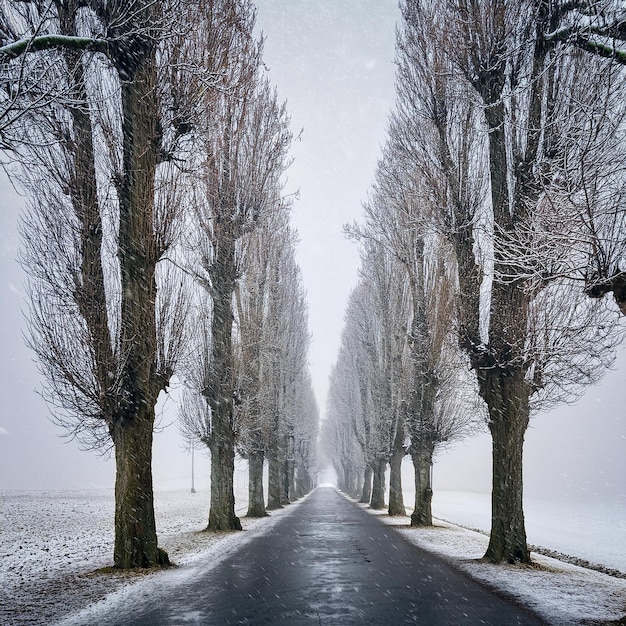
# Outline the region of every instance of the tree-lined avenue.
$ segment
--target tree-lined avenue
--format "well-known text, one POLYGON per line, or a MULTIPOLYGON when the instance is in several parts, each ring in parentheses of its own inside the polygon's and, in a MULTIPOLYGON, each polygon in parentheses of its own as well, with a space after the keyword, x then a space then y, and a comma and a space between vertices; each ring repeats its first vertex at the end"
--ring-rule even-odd
POLYGON ((274 624, 373 625, 426 624, 430 626, 457 624, 534 625, 542 622, 525 610, 510 603, 458 572, 438 558, 411 545, 399 534, 331 488, 319 487, 267 532, 248 541, 232 555, 194 577, 190 582, 173 588, 170 593, 148 594, 139 614, 111 610, 111 617, 98 615, 101 624, 134 624, 138 626, 180 623, 215 624, 274 624))

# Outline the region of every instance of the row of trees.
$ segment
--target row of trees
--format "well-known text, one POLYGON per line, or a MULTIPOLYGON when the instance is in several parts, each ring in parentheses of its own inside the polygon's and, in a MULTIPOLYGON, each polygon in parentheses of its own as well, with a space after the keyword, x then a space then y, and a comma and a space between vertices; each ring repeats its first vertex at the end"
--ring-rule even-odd
MULTIPOLYGON (((182 431, 192 445, 205 445, 211 450, 212 474, 211 510, 208 527, 224 528, 214 521, 217 509, 212 503, 220 501, 221 490, 231 481, 227 496, 232 497, 232 469, 235 448, 249 462, 249 507, 247 515, 257 517, 266 515, 266 509, 276 509, 311 490, 316 457, 318 411, 307 366, 309 342, 307 308, 299 269, 295 261, 296 236, 289 224, 289 214, 283 205, 276 209, 242 240, 236 257, 245 264, 240 267, 241 276, 235 286, 233 311, 235 331, 220 335, 229 341, 228 374, 229 387, 219 394, 209 391, 218 372, 215 365, 223 347, 217 347, 219 330, 210 328, 203 320, 212 319, 215 327, 216 313, 211 314, 205 309, 216 306, 210 298, 198 299, 196 308, 197 322, 191 340, 190 362, 182 368, 186 379, 181 416, 182 431), (220 432, 214 416, 220 408, 228 411, 228 426, 220 432), (269 466, 267 506, 263 488, 263 467, 266 459, 269 466), (212 478, 217 475, 220 479, 218 484, 212 478), (225 447, 225 437, 231 438, 225 447)), ((240 522, 234 516, 234 503, 229 502, 226 528, 238 527, 240 522)))
POLYGON ((169 562, 157 543, 151 468, 155 404, 176 373, 188 389, 183 411, 185 432, 209 446, 212 459, 210 529, 240 529, 234 510, 233 468, 236 440, 247 457, 259 459, 259 449, 247 443, 261 427, 264 451, 286 477, 280 502, 295 494, 295 476, 301 490, 308 486, 316 412, 306 371, 307 317, 298 270, 293 259, 294 236, 288 225, 290 204, 281 194, 291 136, 287 114, 263 72, 262 42, 253 37, 255 10, 250 0, 129 0, 55 0, 0 3, 0 138, 11 162, 11 175, 27 193, 29 210, 22 224, 24 265, 29 275, 30 339, 46 381, 44 392, 59 423, 89 448, 114 448, 116 462, 114 563, 118 568, 142 567, 169 562), (269 337, 275 339, 272 364, 265 353, 256 373, 249 357, 269 337), (271 252, 264 261, 262 250, 272 236, 271 252), (277 387, 282 395, 263 404, 277 387))
MULTIPOLYGON (((455 413, 463 426, 469 403, 457 400, 475 389, 482 402, 493 442, 492 523, 487 558, 495 562, 529 562, 522 502, 522 458, 524 437, 532 412, 556 403, 574 401, 585 385, 597 381, 611 361, 620 335, 626 274, 625 129, 622 4, 608 1, 577 2, 486 0, 407 0, 401 4, 403 20, 397 39, 397 104, 389 124, 389 134, 366 211, 366 224, 350 230, 397 265, 397 290, 407 289, 407 307, 394 330, 405 337, 405 347, 392 353, 399 363, 406 357, 413 379, 407 388, 384 361, 372 362, 382 379, 406 390, 401 417, 392 428, 403 427, 416 468, 416 504, 413 523, 428 523, 420 498, 429 457, 425 455, 422 470, 416 449, 431 450, 438 402, 450 420, 455 413), (617 307, 601 296, 612 291, 617 307), (446 407, 445 396, 458 398, 446 407)), ((349 462, 350 447, 362 441, 360 426, 333 400, 330 405, 331 423, 352 441, 334 454, 338 464, 349 462)), ((383 421, 373 409, 367 413, 378 432, 389 433, 390 417, 403 402, 383 400, 383 421)), ((364 280, 380 262, 367 253, 363 262, 364 280)), ((388 437, 381 458, 391 460, 396 450, 388 437)), ((343 350, 355 315, 349 307, 343 350)), ((374 300, 384 297, 380 285, 369 285, 374 300)), ((341 353, 334 376, 345 376, 341 353)), ((357 464, 369 461, 361 444, 357 464)), ((376 337, 382 343, 386 330, 379 324, 376 337)))

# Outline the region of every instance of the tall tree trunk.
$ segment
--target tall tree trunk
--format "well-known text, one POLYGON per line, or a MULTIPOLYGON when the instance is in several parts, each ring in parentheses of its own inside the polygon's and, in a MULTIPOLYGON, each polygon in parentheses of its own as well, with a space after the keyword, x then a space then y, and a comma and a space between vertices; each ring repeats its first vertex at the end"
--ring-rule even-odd
MULTIPOLYGON (((530 555, 526 542, 522 495, 523 489, 522 464, 524 434, 528 425, 530 386, 525 382, 524 349, 526 339, 530 294, 524 277, 514 280, 493 280, 489 316, 489 338, 487 350, 470 354, 473 366, 477 373, 480 391, 488 407, 493 449, 492 520, 490 541, 485 558, 493 562, 530 563, 530 555)), ((501 97, 505 76, 502 67, 493 69, 488 80, 478 85, 485 104, 485 117, 489 130, 490 184, 495 236, 505 243, 508 238, 518 241, 517 225, 523 224, 526 211, 536 197, 536 192, 529 193, 532 189, 531 179, 525 174, 536 154, 539 138, 538 127, 529 129, 526 162, 517 162, 522 155, 513 155, 513 164, 518 182, 514 190, 514 206, 510 206, 505 104, 501 97)), ((493 276, 517 277, 518 271, 503 253, 500 246, 495 247, 493 276)), ((537 106, 537 91, 533 90, 531 98, 537 106)), ((531 117, 531 128, 539 123, 531 117)))
POLYGON ((300 466, 294 465, 294 476, 293 483, 294 487, 292 496, 295 500, 299 499, 304 495, 303 486, 301 478, 301 470, 300 466))
POLYGON ((385 507, 384 493, 385 487, 385 480, 386 460, 378 460, 374 462, 373 475, 372 497, 370 503, 370 508, 377 510, 384 509, 385 507))
POLYGON ((300 475, 301 493, 301 497, 311 492, 313 488, 313 481, 310 472, 303 466, 301 466, 302 475, 300 475))
POLYGON ((241 523, 235 512, 235 504, 233 479, 234 473, 234 440, 231 422, 224 415, 216 416, 214 412, 213 432, 211 447, 211 500, 209 512, 208 530, 242 530, 241 523), (215 425, 217 421, 221 421, 220 426, 215 425), (220 431, 225 437, 219 436, 220 431))
POLYGON ((232 331, 233 325, 233 297, 236 279, 235 248, 234 239, 226 226, 217 238, 216 254, 211 270, 213 305, 212 328, 212 368, 210 384, 206 392, 212 412, 212 428, 210 440, 211 458, 211 499, 208 530, 241 530, 241 523, 235 512, 234 483, 234 409, 233 400, 235 387, 233 369, 232 331))
POLYGON ((345 487, 344 491, 351 497, 356 498, 358 492, 357 477, 356 473, 351 465, 350 465, 345 468, 344 472, 345 476, 345 487))
POLYGON ((283 472, 282 481, 283 489, 281 495, 282 504, 290 504, 294 498, 295 486, 295 467, 294 458, 295 452, 294 447, 294 439, 292 434, 285 435, 284 442, 284 448, 286 452, 286 457, 283 464, 283 472))
POLYGON ((369 504, 371 499, 372 491, 372 485, 373 471, 370 465, 366 464, 364 470, 364 474, 362 492, 360 502, 365 504, 369 504))
POLYGON ((268 493, 268 501, 267 510, 273 510, 282 508, 281 499, 281 462, 274 455, 270 455, 269 460, 268 493))
POLYGON ((253 452, 248 455, 249 471, 249 504, 246 517, 265 517, 267 514, 265 507, 263 483, 263 476, 264 456, 263 452, 253 452))
POLYGON ((351 494, 354 499, 357 499, 362 492, 363 488, 362 481, 362 474, 353 469, 352 468, 351 472, 352 482, 352 487, 351 494))
POLYGON ((311 477, 303 461, 301 461, 296 465, 295 478, 295 497, 299 499, 311 491, 311 477))
POLYGON ((159 139, 155 48, 146 43, 136 49, 118 49, 115 64, 126 79, 121 81, 123 152, 123 175, 119 191, 119 255, 121 290, 120 325, 120 353, 123 357, 121 406, 110 427, 116 450, 116 500, 114 561, 117 567, 128 568, 167 563, 167 554, 158 549, 154 516, 151 465, 154 406, 163 382, 157 369, 156 312, 155 305, 156 295, 155 271, 157 256, 154 229, 154 187, 159 139))
MULTIPOLYGON (((75 292, 76 301, 89 333, 93 354, 93 375, 98 384, 103 414, 110 419, 114 408, 115 393, 111 388, 113 381, 110 374, 116 367, 108 316, 107 300, 102 260, 103 246, 103 228, 97 191, 97 182, 91 118, 84 105, 88 101, 81 53, 67 48, 64 53, 68 66, 72 69, 74 99, 78 106, 67 106, 72 118, 74 133, 73 151, 74 166, 70 172, 69 192, 76 216, 80 223, 81 283, 75 292)), ((65 14, 60 12, 63 34, 76 35, 73 25, 78 6, 68 2, 65 14)))
POLYGON ((169 560, 166 552, 158 548, 153 501, 153 488, 151 467, 154 413, 154 409, 147 405, 134 418, 118 428, 113 433, 116 461, 114 562, 116 567, 124 569, 169 564, 169 560))
POLYGON ((388 513, 392 516, 400 515, 402 516, 406 515, 406 511, 403 499, 401 471, 402 462, 405 455, 403 444, 402 429, 398 428, 396 434, 393 450, 390 459, 390 480, 388 513))
POLYGON ((431 477, 432 458, 434 446, 415 444, 412 443, 412 451, 411 455, 414 467, 415 483, 415 501, 414 510, 411 516, 411 526, 432 526, 432 492, 431 477))
POLYGON ((492 515, 490 539, 485 558, 493 562, 524 563, 530 562, 530 554, 527 545, 523 508, 523 467, 522 462, 524 437, 529 421, 528 387, 521 367, 512 372, 508 370, 491 370, 489 374, 489 387, 485 396, 489 409, 490 422, 489 426, 492 438, 493 475, 492 480, 492 515))
POLYGON ((339 488, 345 493, 349 493, 349 487, 350 483, 349 470, 345 462, 341 468, 342 470, 339 476, 339 488))
POLYGON ((291 462, 286 458, 281 465, 281 478, 280 482, 281 488, 280 496, 281 504, 286 505, 291 504, 291 467, 292 469, 291 462))

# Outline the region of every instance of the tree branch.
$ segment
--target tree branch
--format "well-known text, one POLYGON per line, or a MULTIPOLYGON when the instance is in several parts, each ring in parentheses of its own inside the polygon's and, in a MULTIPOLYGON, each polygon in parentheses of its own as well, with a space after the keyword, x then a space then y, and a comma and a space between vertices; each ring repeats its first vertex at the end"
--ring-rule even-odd
POLYGON ((626 50, 617 47, 617 43, 626 44, 626 28, 624 20, 621 19, 605 26, 589 25, 583 27, 577 26, 570 26, 559 28, 545 36, 545 40, 551 42, 569 42, 586 51, 603 57, 612 59, 622 65, 626 65, 626 50), (591 38, 595 36, 612 39, 612 43, 605 43, 591 38))
POLYGON ((66 48, 99 52, 107 54, 110 48, 110 42, 103 39, 96 39, 83 37, 60 35, 56 34, 52 35, 48 34, 33 38, 23 39, 0 47, 0 60, 4 61, 14 59, 25 53, 46 50, 57 48, 66 48))
POLYGON ((626 50, 617 48, 613 45, 604 44, 585 37, 580 34, 575 38, 574 42, 579 48, 606 58, 612 59, 619 64, 626 65, 626 50))

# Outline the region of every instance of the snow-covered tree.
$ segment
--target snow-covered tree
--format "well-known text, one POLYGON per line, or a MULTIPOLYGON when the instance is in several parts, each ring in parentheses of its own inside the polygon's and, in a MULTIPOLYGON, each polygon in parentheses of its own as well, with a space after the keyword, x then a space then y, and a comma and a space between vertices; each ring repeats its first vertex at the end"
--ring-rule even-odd
POLYGON ((238 449, 249 462, 250 474, 248 515, 265 515, 262 477, 264 458, 268 458, 271 469, 269 506, 274 509, 294 497, 298 497, 311 490, 311 475, 316 459, 315 453, 318 424, 318 413, 306 362, 309 342, 304 297, 294 256, 297 239, 289 223, 289 213, 283 208, 267 217, 245 242, 246 267, 237 291, 237 391, 238 403, 236 408, 238 449))
POLYGON ((564 245, 556 259, 544 244, 549 215, 567 206, 558 200, 553 188, 568 187, 571 199, 589 193, 596 183, 589 178, 568 176, 563 164, 577 151, 610 149, 606 133, 598 132, 611 117, 606 115, 618 92, 603 88, 604 71, 612 72, 608 61, 585 57, 575 48, 561 45, 552 37, 558 6, 539 0, 511 2, 505 0, 432 2, 404 2, 403 27, 399 37, 398 119, 403 129, 401 145, 428 186, 426 197, 433 210, 433 222, 454 249, 458 271, 459 343, 468 356, 489 414, 488 424, 493 440, 492 530, 486 557, 493 561, 528 562, 522 503, 522 453, 524 436, 532 411, 543 401, 574 397, 585 383, 596 381, 613 355, 615 314, 598 302, 587 302, 568 277, 558 270, 575 251, 564 245))
POLYGON ((63 3, 5 2, 0 5, 2 138, 16 179, 28 193, 29 211, 23 222, 24 264, 30 277, 30 341, 46 379, 44 394, 54 409, 56 420, 87 447, 114 446, 116 462, 115 565, 121 569, 167 563, 167 555, 158 547, 154 517, 151 466, 154 407, 160 392, 166 389, 179 354, 185 307, 178 289, 182 279, 163 260, 175 251, 185 186, 185 173, 173 163, 186 161, 185 136, 194 119, 187 117, 192 108, 185 98, 171 99, 181 82, 197 85, 196 76, 204 76, 206 88, 214 88, 219 80, 210 67, 201 65, 178 46, 198 28, 195 3, 182 4, 173 2, 84 3, 71 0, 63 3))
POLYGON ((190 271, 210 296, 210 305, 203 314, 211 320, 210 337, 199 337, 200 350, 210 349, 200 381, 192 374, 199 384, 195 391, 202 394, 210 407, 197 417, 209 417, 193 425, 198 438, 208 444, 211 452, 211 501, 208 527, 213 530, 242 529, 235 513, 233 483, 235 447, 235 415, 236 389, 235 352, 233 344, 236 288, 246 264, 244 239, 266 215, 280 205, 281 178, 288 164, 287 153, 291 139, 285 107, 263 73, 261 44, 252 37, 255 20, 254 6, 246 0, 208 5, 211 16, 232 26, 222 65, 228 89, 207 93, 206 111, 210 111, 210 119, 196 138, 196 181, 190 239, 190 271))
POLYGON ((308 327, 308 313, 300 270, 295 259, 295 249, 296 233, 288 226, 284 231, 283 244, 277 250, 277 254, 272 266, 269 287, 267 334, 265 340, 267 355, 267 391, 270 400, 267 409, 268 428, 267 456, 269 465, 268 508, 278 508, 290 501, 294 495, 295 463, 296 443, 309 428, 305 423, 310 418, 317 422, 317 416, 310 413, 310 382, 307 363, 310 338, 308 327))
MULTIPOLYGON (((387 272, 399 297, 394 301, 382 292, 395 311, 384 313, 384 319, 393 321, 395 340, 393 347, 394 357, 399 365, 394 368, 394 410, 400 408, 415 472, 415 505, 412 517, 412 524, 432 524, 431 506, 432 488, 430 481, 433 456, 439 445, 469 433, 481 413, 475 401, 475 389, 463 383, 463 361, 455 345, 456 310, 454 304, 456 285, 456 265, 452 251, 433 223, 427 190, 423 179, 403 150, 403 129, 397 118, 391 120, 389 141, 380 160, 370 198, 365 206, 366 222, 364 226, 352 226, 349 232, 371 246, 375 245, 386 253, 387 272), (444 403, 443 398, 457 397, 455 404, 444 403)), ((390 480, 390 513, 394 489, 390 480)), ((397 455, 406 451, 398 447, 397 455)))

